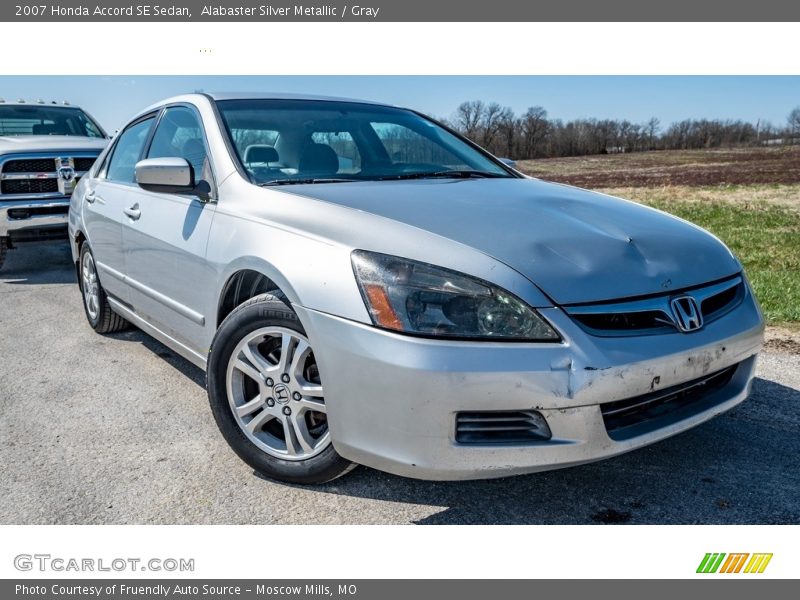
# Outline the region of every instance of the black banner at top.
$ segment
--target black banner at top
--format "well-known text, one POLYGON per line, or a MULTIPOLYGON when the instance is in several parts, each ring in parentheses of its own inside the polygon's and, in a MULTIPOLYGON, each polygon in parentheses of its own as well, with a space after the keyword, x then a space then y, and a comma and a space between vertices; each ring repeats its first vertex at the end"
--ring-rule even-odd
POLYGON ((783 0, 761 0, 757 2, 738 0, 671 0, 664 2, 641 0, 359 0, 292 2, 281 0, 218 0, 214 2, 199 0, 181 0, 147 3, 128 3, 124 0, 101 0, 96 2, 76 0, 13 0, 0 3, 0 21, 84 22, 154 22, 161 21, 184 22, 222 21, 237 22, 300 22, 304 21, 395 22, 773 22, 800 21, 800 3, 783 0))

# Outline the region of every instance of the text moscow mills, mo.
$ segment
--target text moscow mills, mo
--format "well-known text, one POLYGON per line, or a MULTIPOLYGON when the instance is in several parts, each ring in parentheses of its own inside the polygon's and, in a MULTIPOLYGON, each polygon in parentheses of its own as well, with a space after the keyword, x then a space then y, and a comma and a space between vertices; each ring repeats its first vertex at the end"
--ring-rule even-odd
MULTIPOLYGON (((379 7, 350 4, 335 5, 331 4, 313 6, 298 4, 286 6, 260 5, 219 5, 210 4, 202 6, 199 17, 235 18, 242 17, 276 19, 325 17, 330 18, 377 18, 381 10, 379 7)), ((181 17, 192 19, 193 15, 188 7, 179 5, 133 4, 125 6, 99 5, 85 5, 69 6, 37 4, 15 4, 15 15, 19 17, 96 17, 103 18, 126 17, 152 18, 165 17, 181 17)))
POLYGON ((219 597, 240 596, 252 594, 260 596, 301 597, 318 596, 357 597, 359 588, 354 584, 344 583, 329 585, 319 583, 307 584, 251 584, 247 587, 242 585, 180 584, 169 585, 165 584, 149 585, 142 585, 119 583, 104 585, 99 582, 93 585, 62 583, 53 584, 16 584, 15 589, 15 596, 62 596, 100 598, 104 596, 113 596, 172 599, 173 598, 207 596, 219 597))

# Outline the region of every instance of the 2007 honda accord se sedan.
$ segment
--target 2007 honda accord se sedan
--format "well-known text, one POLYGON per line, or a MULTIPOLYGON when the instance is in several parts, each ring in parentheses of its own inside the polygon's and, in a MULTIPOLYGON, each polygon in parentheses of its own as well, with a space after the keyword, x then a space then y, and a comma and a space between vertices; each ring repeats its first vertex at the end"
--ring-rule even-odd
POLYGON ((286 95, 193 94, 172 98, 147 108, 127 124, 79 183, 72 198, 69 219, 70 236, 86 317, 96 333, 110 333, 134 324, 206 371, 208 395, 215 420, 232 449, 259 473, 287 482, 322 483, 343 474, 358 463, 408 477, 449 480, 498 477, 576 465, 627 452, 689 429, 737 405, 748 396, 763 335, 763 317, 739 262, 717 238, 692 224, 629 201, 527 177, 448 128, 412 110, 361 101, 286 95))

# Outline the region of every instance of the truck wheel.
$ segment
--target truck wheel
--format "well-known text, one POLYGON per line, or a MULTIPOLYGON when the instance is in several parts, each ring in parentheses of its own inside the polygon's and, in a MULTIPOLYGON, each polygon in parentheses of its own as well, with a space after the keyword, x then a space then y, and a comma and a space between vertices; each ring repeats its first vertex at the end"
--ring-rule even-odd
POLYGON ((9 248, 7 238, 2 237, 4 238, 0 238, 0 269, 2 269, 6 256, 7 252, 9 248))
POLYGON ((221 432, 232 449, 250 466, 267 477, 291 483, 314 484, 326 482, 345 474, 355 465, 337 454, 331 443, 323 387, 312 348, 296 315, 282 295, 262 294, 240 305, 221 324, 210 349, 207 373, 207 387, 211 409, 221 432))
POLYGON ((125 319, 113 311, 108 303, 106 294, 101 285, 98 277, 94 258, 88 243, 84 243, 81 247, 80 258, 80 271, 79 284, 81 291, 85 313, 91 327, 98 333, 103 334, 117 332, 125 329, 130 325, 125 319))

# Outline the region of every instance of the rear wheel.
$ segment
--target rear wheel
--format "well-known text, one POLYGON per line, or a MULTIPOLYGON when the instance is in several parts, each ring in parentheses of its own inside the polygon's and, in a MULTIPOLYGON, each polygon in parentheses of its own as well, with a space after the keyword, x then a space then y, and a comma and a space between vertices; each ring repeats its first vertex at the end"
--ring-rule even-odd
POLYGON ((322 483, 342 475, 354 466, 337 454, 331 443, 323 387, 313 350, 296 315, 280 296, 265 294, 251 299, 232 312, 221 325, 211 349, 208 366, 208 390, 210 405, 223 436, 238 455, 253 468, 271 478, 294 483, 322 483))
POLYGON ((106 294, 99 281, 94 257, 88 244, 84 243, 81 247, 79 269, 79 282, 86 316, 90 325, 96 332, 101 334, 117 332, 126 329, 129 325, 127 321, 112 310, 108 302, 106 294))

